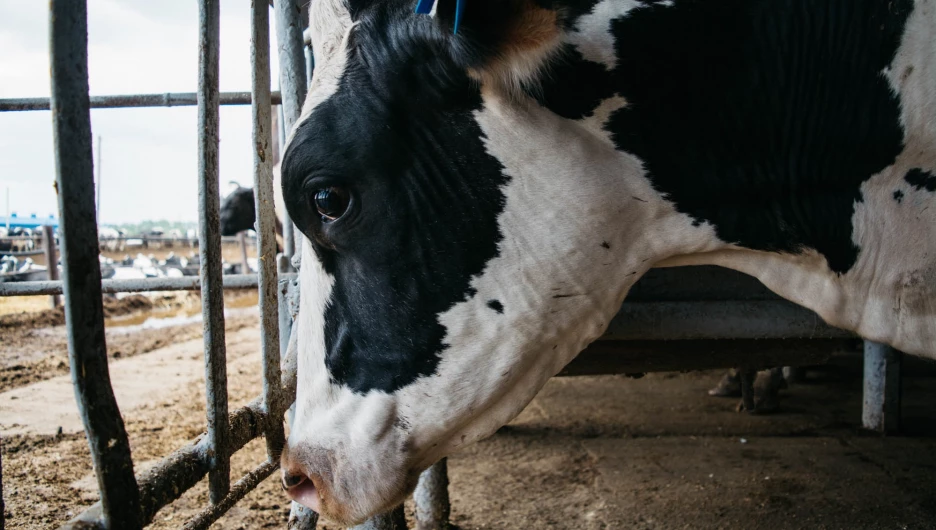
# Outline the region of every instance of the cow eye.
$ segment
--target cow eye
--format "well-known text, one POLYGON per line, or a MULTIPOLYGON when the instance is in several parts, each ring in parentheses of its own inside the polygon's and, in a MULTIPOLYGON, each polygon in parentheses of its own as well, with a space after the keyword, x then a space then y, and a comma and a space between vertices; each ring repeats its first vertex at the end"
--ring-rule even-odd
POLYGON ((335 221, 345 213, 350 203, 350 195, 346 189, 337 187, 329 187, 331 188, 320 189, 315 192, 313 201, 318 212, 322 217, 322 221, 327 223, 335 221))

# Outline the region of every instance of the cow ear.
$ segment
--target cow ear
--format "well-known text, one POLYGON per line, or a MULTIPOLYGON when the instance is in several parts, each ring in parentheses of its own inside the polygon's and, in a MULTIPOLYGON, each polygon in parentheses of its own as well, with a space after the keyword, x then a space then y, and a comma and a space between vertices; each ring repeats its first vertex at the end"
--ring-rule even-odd
POLYGON ((534 0, 417 0, 416 12, 428 14, 434 6, 436 23, 443 32, 449 34, 453 54, 458 62, 477 71, 489 71, 516 68, 522 63, 534 63, 547 55, 557 45, 560 34, 557 11, 539 6, 534 0))

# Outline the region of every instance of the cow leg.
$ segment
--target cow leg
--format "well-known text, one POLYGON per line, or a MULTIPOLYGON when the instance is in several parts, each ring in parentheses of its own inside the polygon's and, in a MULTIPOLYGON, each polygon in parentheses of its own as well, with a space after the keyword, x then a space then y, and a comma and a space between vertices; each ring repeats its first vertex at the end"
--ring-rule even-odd
POLYGON ((755 406, 753 412, 758 413, 766 413, 773 412, 779 409, 779 396, 780 390, 787 387, 782 368, 778 367, 759 373, 754 384, 755 406))
POLYGON ((739 412, 745 410, 752 413, 755 409, 754 382, 756 377, 757 371, 753 369, 745 368, 738 369, 740 381, 742 399, 737 409, 739 412))
POLYGON ((708 394, 712 396, 723 397, 741 397, 741 385, 739 371, 734 369, 731 369, 723 376, 716 386, 708 391, 708 394))

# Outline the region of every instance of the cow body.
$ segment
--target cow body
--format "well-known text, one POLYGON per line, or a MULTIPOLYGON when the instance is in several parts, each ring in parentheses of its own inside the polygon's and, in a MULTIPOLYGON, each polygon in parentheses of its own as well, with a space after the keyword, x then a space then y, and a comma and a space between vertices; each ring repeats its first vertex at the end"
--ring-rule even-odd
POLYGON ((936 2, 851 0, 469 1, 458 36, 451 35, 452 2, 441 0, 434 17, 417 17, 407 1, 319 0, 310 7, 316 71, 302 115, 288 143, 283 165, 283 195, 292 217, 309 242, 303 245, 296 418, 282 464, 291 496, 341 522, 354 522, 399 502, 425 467, 461 446, 485 437, 519 413, 546 381, 603 332, 634 282, 653 265, 717 264, 751 274, 780 295, 817 312, 827 322, 917 355, 936 357, 936 49, 936 2))

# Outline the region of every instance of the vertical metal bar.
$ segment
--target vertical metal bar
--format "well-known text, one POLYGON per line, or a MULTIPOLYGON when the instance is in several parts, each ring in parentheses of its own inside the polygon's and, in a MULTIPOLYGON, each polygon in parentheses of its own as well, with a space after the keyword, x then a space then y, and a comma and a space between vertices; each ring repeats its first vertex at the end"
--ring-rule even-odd
POLYGON ((280 454, 285 440, 283 422, 282 388, 280 382, 280 364, 278 318, 276 244, 272 165, 272 154, 270 80, 269 4, 265 1, 252 0, 251 30, 252 100, 254 155, 254 183, 257 219, 259 290, 259 307, 261 314, 261 338, 264 376, 263 393, 267 413, 266 438, 268 457, 273 460, 280 454))
POLYGON ((755 412, 756 406, 754 392, 754 384, 757 374, 757 370, 744 367, 738 369, 741 385, 743 409, 750 413, 755 412))
POLYGON ((0 530, 4 530, 5 526, 5 503, 3 497, 2 464, 2 440, 0 440, 0 530))
POLYGON ((864 381, 862 421, 864 428, 882 433, 892 433, 898 431, 900 426, 901 368, 901 352, 887 345, 870 341, 864 341, 864 381))
POLYGON ((443 458, 421 474, 414 495, 416 510, 416 530, 445 530, 449 527, 450 505, 448 489, 447 460, 443 458))
MULTIPOLYGON (((306 57, 304 53, 303 30, 304 25, 299 0, 276 0, 275 5, 277 47, 280 67, 280 90, 282 101, 280 127, 280 152, 284 152, 286 138, 298 119, 307 93, 306 57)), ((295 254, 295 239, 293 222, 287 218, 283 228, 284 252, 289 260, 295 254)))
MULTIPOLYGON (((285 151, 287 134, 299 118, 306 95, 308 80, 306 73, 306 59, 304 51, 302 11, 297 0, 276 0, 275 7, 277 48, 280 67, 280 77, 279 81, 282 103, 279 108, 278 131, 280 162, 285 151)), ((280 288, 281 298, 280 333, 285 335, 280 338, 292 338, 293 326, 291 310, 283 315, 283 309, 288 309, 290 301, 298 298, 298 285, 292 285, 293 289, 287 284, 280 288)), ((315 512, 293 502, 287 527, 291 530, 312 530, 316 528, 318 516, 315 512)), ((296 254, 296 239, 294 225, 288 214, 284 212, 283 232, 285 263, 281 268, 282 272, 292 270, 292 259, 296 254)), ((288 340, 281 340, 281 347, 284 353, 288 345, 288 340)), ((294 412, 294 405, 290 410, 290 423, 294 412)))
MULTIPOLYGON (((53 227, 49 225, 43 225, 43 246, 47 268, 49 281, 55 281, 59 279, 57 262, 58 263, 55 241, 55 236, 53 227)), ((52 308, 57 308, 60 304, 60 299, 58 295, 51 295, 50 298, 52 308)))
POLYGON ((96 203, 97 219, 97 223, 100 224, 101 199, 102 181, 102 140, 101 136, 98 136, 97 147, 97 155, 96 172, 97 176, 96 181, 97 199, 96 203))
POLYGON ((317 513, 293 501, 291 508, 287 524, 287 530, 315 530, 317 525, 318 517, 317 513))
POLYGON ((86 433, 101 495, 105 528, 141 529, 139 492, 133 472, 131 453, 123 421, 111 387, 106 355, 98 239, 95 212, 87 54, 87 12, 85 0, 51 0, 50 7, 51 107, 53 123, 57 188, 62 244, 65 308, 70 366, 77 402, 86 433))
POLYGON ((199 5, 199 76, 197 97, 198 101, 199 199, 199 249, 205 356, 208 450, 211 469, 209 473, 209 497, 213 504, 220 502, 230 490, 230 434, 229 430, 225 338, 223 303, 220 225, 219 167, 218 162, 219 130, 219 65, 220 9, 218 0, 200 0, 199 5))
POLYGON ((246 235, 246 231, 242 231, 237 234, 237 238, 241 253, 241 265, 242 269, 241 274, 249 274, 250 270, 248 260, 247 242, 246 235))

